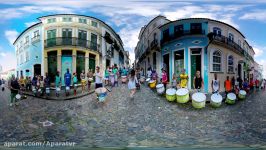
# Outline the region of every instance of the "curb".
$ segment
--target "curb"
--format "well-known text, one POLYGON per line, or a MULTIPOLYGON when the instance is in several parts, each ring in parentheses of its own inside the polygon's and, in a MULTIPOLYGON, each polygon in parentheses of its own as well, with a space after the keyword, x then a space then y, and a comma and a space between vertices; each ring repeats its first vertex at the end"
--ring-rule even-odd
POLYGON ((34 96, 34 94, 23 92, 22 93, 22 94, 33 97, 40 98, 46 100, 52 100, 59 101, 70 100, 80 98, 86 96, 87 96, 94 93, 96 91, 94 90, 91 91, 87 93, 78 95, 73 97, 74 96, 70 97, 64 97, 66 98, 58 97, 54 97, 56 98, 52 97, 38 96, 34 96))

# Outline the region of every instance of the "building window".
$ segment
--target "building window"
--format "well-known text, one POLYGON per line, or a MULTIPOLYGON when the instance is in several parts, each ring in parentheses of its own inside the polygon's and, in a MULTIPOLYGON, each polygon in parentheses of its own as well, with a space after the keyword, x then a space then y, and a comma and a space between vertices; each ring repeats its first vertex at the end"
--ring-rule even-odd
POLYGON ((93 21, 91 21, 91 24, 92 26, 97 28, 98 26, 97 22, 93 21))
POLYGON ((234 42, 234 35, 231 33, 229 33, 229 40, 230 42, 234 42))
POLYGON ((242 40, 238 40, 238 44, 240 48, 242 46, 241 41, 242 40))
POLYGON ((50 18, 46 21, 49 23, 53 23, 56 22, 56 18, 50 18))
POLYGON ((72 18, 70 17, 63 17, 63 22, 72 22, 72 18))
POLYGON ((79 18, 79 23, 82 23, 87 24, 87 20, 83 18, 79 18))
POLYGON ((192 34, 201 34, 202 32, 202 24, 200 23, 191 23, 190 29, 192 34))
POLYGON ((29 53, 30 52, 26 51, 26 62, 30 61, 29 60, 29 53))
POLYGON ((183 25, 178 25, 174 27, 174 32, 176 36, 178 35, 182 35, 183 33, 183 28, 184 30, 183 25))
POLYGON ((39 31, 40 30, 36 30, 35 32, 34 30, 34 35, 33 36, 34 38, 40 36, 39 31))
POLYGON ((234 73, 234 59, 232 55, 229 55, 227 59, 228 67, 228 73, 234 73))
POLYGON ((216 27, 213 28, 213 33, 217 36, 221 36, 221 32, 222 32, 220 28, 216 27))
POLYGON ((29 36, 26 36, 25 39, 25 44, 26 46, 29 42, 29 36))
POLYGON ((213 52, 212 59, 213 59, 212 64, 212 68, 214 69, 211 69, 215 72, 221 72, 222 70, 222 66, 221 68, 222 64, 222 60, 221 62, 222 58, 222 56, 220 51, 217 50, 213 52))
POLYGON ((163 37, 164 39, 168 39, 169 37, 169 29, 167 29, 163 31, 163 37))

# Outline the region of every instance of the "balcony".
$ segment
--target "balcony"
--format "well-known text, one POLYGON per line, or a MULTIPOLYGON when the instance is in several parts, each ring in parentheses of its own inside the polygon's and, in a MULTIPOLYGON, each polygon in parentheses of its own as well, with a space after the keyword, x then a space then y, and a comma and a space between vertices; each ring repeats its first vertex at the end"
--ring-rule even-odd
POLYGON ((100 45, 91 41, 85 39, 81 39, 74 37, 58 37, 56 38, 52 38, 45 40, 44 41, 44 48, 47 48, 59 46, 76 46, 85 48, 100 52, 100 45))
POLYGON ((39 35, 37 36, 36 36, 32 38, 31 39, 32 44, 33 43, 41 41, 40 40, 40 35, 39 35))
POLYGON ((150 47, 152 51, 154 49, 160 51, 159 44, 158 46, 158 41, 159 40, 155 39, 151 42, 150 47))
POLYGON ((27 43, 24 43, 24 48, 28 48, 29 46, 29 42, 25 42, 27 43))
POLYGON ((199 35, 205 35, 205 30, 185 30, 176 32, 175 33, 170 35, 166 37, 162 37, 164 38, 161 40, 161 45, 162 45, 173 40, 179 39, 180 38, 184 36, 199 35))
POLYGON ((221 35, 219 36, 215 36, 214 39, 213 43, 218 44, 216 45, 220 45, 232 50, 237 53, 240 54, 244 55, 244 49, 240 48, 242 47, 238 45, 238 44, 231 40, 227 37, 221 35))

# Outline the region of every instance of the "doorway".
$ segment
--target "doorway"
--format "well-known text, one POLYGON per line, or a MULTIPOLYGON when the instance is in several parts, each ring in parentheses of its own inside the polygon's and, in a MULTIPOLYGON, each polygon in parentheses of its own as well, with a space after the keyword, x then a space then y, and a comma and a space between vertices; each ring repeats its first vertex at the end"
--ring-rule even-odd
POLYGON ((83 52, 77 52, 76 65, 76 70, 78 81, 81 81, 80 76, 80 75, 83 69, 85 73, 86 69, 85 71, 85 53, 83 52))
POLYGON ((182 71, 183 68, 184 70, 184 50, 177 50, 179 51, 175 51, 174 54, 174 73, 172 73, 176 75, 176 77, 179 77, 182 71))
POLYGON ((191 68, 190 73, 191 73, 189 77, 191 82, 191 89, 193 86, 193 79, 196 73, 196 71, 200 71, 202 76, 202 70, 201 66, 202 68, 201 57, 201 48, 194 48, 192 49, 191 50, 191 68))
MULTIPOLYGON (((51 51, 53 52, 48 52, 48 75, 50 78, 51 82, 54 82, 55 80, 55 76, 57 72, 57 51, 51 51)), ((37 74, 36 71, 35 74, 37 74)))
POLYGON ((35 64, 34 67, 34 74, 32 75, 41 75, 41 64, 35 64))
POLYGON ((242 77, 242 65, 240 64, 238 64, 238 75, 241 79, 242 77))
MULTIPOLYGON (((90 68, 93 72, 94 74, 96 66, 96 60, 95 62, 96 56, 97 55, 89 54, 89 70, 90 68)), ((100 69, 102 69, 101 67, 100 69)))
POLYGON ((169 65, 170 67, 169 62, 169 52, 167 55, 166 53, 163 57, 163 68, 166 70, 168 79, 170 82, 169 73, 169 68, 170 70, 169 65))
POLYGON ((69 69, 69 73, 72 74, 72 61, 73 63, 72 55, 72 51, 70 50, 65 50, 63 51, 62 52, 62 56, 61 61, 62 63, 61 74, 62 83, 63 87, 65 85, 64 80, 64 76, 67 71, 67 69, 69 69))

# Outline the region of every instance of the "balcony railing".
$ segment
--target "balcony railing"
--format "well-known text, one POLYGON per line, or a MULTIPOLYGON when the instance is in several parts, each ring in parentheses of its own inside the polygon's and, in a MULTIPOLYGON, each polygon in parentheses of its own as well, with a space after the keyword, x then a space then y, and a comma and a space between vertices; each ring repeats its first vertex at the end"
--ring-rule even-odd
POLYGON ((52 38, 44 40, 44 47, 47 48, 59 46, 75 46, 91 49, 95 51, 100 51, 100 45, 91 41, 85 39, 81 39, 74 37, 58 37, 56 38, 52 38))
POLYGON ((158 41, 159 40, 155 39, 151 42, 150 47, 152 49, 156 49, 158 46, 158 41))
POLYGON ((236 43, 227 37, 226 37, 222 35, 218 35, 220 36, 216 36, 214 37, 214 41, 216 44, 220 44, 225 46, 229 48, 234 50, 234 51, 243 55, 244 55, 244 49, 240 48, 242 47, 240 46, 236 43))
POLYGON ((175 33, 170 35, 166 37, 162 37, 164 38, 161 40, 161 45, 165 44, 166 43, 179 38, 184 36, 197 35, 205 35, 205 30, 184 30, 176 32, 175 33))
POLYGON ((36 36, 32 38, 31 39, 32 43, 37 42, 41 41, 40 40, 40 35, 39 35, 37 36, 36 36))

